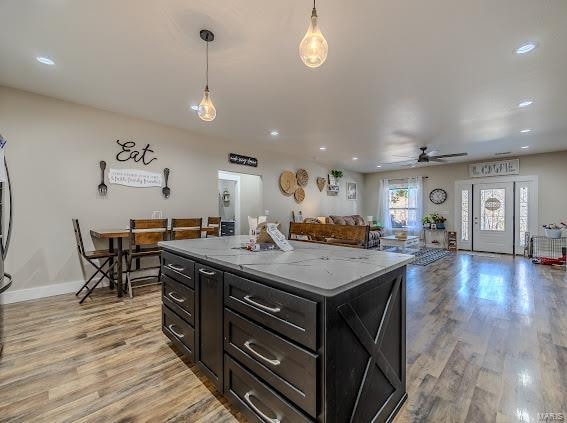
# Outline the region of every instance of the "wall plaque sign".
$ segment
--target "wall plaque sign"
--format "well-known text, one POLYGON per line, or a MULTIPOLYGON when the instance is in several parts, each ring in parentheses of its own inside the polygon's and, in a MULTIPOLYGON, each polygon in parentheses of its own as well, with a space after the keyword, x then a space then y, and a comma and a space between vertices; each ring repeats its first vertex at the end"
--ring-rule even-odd
POLYGON ((153 187, 162 187, 162 174, 135 169, 112 169, 111 167, 108 177, 110 183, 132 187, 142 188, 153 187))
POLYGON ((511 159, 513 160, 498 161, 482 163, 469 164, 469 177, 488 177, 492 176, 515 175, 519 174, 519 159, 511 159))
POLYGON ((129 160, 133 160, 135 162, 141 162, 145 165, 149 165, 149 164, 154 161, 158 159, 154 157, 150 157, 154 151, 150 147, 150 143, 140 150, 136 149, 136 143, 132 141, 124 141, 116 140, 116 143, 121 147, 121 151, 118 152, 116 156, 116 160, 121 162, 125 162, 129 160))
POLYGON ((257 167, 258 165, 258 159, 253 157, 246 156, 234 153, 229 153, 229 154, 228 158, 230 163, 235 164, 244 165, 253 167, 257 167))

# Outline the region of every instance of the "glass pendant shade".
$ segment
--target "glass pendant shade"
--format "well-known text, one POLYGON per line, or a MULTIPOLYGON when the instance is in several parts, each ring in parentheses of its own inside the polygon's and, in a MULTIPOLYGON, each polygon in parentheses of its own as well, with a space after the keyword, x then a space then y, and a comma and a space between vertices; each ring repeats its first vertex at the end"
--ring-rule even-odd
POLYGON ((318 27, 316 10, 314 8, 311 18, 311 23, 299 46, 299 51, 301 59, 305 65, 311 68, 315 68, 321 66, 326 60, 328 52, 328 45, 326 40, 318 27))
POLYGON ((216 110, 210 96, 210 92, 209 91, 208 86, 206 86, 203 97, 199 105, 198 110, 198 115, 201 120, 209 122, 214 120, 216 116, 216 110))

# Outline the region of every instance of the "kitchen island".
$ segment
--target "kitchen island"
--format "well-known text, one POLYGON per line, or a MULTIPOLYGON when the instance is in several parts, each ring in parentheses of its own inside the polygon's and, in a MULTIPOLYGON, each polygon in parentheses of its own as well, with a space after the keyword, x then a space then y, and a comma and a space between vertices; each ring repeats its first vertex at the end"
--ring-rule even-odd
POLYGON ((240 248, 249 236, 227 237, 161 242, 162 252, 163 309, 162 315, 163 331, 177 348, 196 364, 213 384, 253 421, 273 423, 284 422, 352 422, 389 421, 406 399, 405 361, 406 349, 405 328, 405 266, 414 259, 409 255, 290 241, 295 251, 251 252, 240 248))

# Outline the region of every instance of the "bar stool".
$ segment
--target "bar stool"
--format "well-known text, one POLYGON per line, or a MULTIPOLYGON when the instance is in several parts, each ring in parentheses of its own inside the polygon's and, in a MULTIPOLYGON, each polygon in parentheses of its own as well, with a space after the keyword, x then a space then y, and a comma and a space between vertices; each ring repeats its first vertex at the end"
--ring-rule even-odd
POLYGON ((207 237, 212 236, 216 237, 220 236, 221 217, 208 217, 207 220, 207 226, 211 229, 207 229, 206 233, 207 237))
MULTIPOLYGON (((157 246, 158 242, 166 240, 168 235, 167 223, 167 219, 131 219, 129 227, 129 237, 130 243, 126 258, 126 269, 127 283, 130 297, 133 298, 133 282, 140 280, 148 279, 156 277, 147 275, 136 277, 131 277, 135 273, 153 269, 158 269, 157 279, 159 284, 161 281, 161 273, 159 270, 160 266, 137 267, 133 267, 133 261, 139 259, 154 257, 159 257, 161 253, 161 249, 157 246)), ((137 285, 135 287, 147 286, 155 283, 147 283, 149 284, 137 285)))
POLYGON ((184 218, 180 219, 172 219, 169 239, 171 240, 192 239, 201 238, 202 232, 202 218, 184 218))

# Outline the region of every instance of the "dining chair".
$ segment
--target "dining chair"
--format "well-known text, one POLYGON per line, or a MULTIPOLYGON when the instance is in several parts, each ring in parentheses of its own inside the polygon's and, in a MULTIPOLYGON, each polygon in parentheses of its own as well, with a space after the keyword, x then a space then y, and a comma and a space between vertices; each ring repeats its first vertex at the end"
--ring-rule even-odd
MULTIPOLYGON (((129 227, 129 248, 126 255, 126 270, 127 284, 130 297, 133 298, 134 281, 152 279, 156 276, 150 275, 144 275, 137 277, 133 277, 133 274, 153 269, 158 269, 157 282, 161 283, 161 277, 160 266, 136 266, 133 260, 155 257, 159 257, 161 253, 161 249, 157 246, 158 242, 166 240, 168 235, 167 223, 167 219, 131 219, 129 227)), ((155 284, 153 283, 136 285, 135 288, 155 284)))
POLYGON ((267 216, 258 216, 258 224, 262 223, 267 222, 267 216))
POLYGON ((170 234, 170 240, 192 239, 201 238, 202 230, 202 218, 183 218, 179 219, 172 219, 170 234))
POLYGON ((212 236, 216 237, 220 236, 220 231, 221 217, 208 217, 207 220, 207 226, 212 229, 208 229, 206 233, 207 237, 212 236))
POLYGON ((114 260, 117 256, 117 252, 106 250, 99 250, 87 251, 85 250, 78 219, 72 219, 72 222, 75 235, 77 249, 80 257, 85 260, 96 269, 96 272, 92 274, 75 295, 78 296, 85 288, 87 292, 81 299, 79 303, 82 304, 85 300, 106 277, 111 285, 111 278, 108 272, 110 271, 114 272, 114 269, 118 262, 114 260), (101 274, 100 278, 89 288, 89 284, 99 273, 101 274), (102 264, 99 263, 102 259, 102 264))
POLYGON ((249 231, 249 235, 255 235, 256 229, 258 225, 258 218, 248 216, 249 231))

